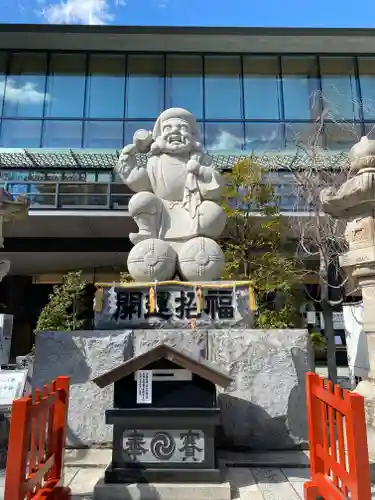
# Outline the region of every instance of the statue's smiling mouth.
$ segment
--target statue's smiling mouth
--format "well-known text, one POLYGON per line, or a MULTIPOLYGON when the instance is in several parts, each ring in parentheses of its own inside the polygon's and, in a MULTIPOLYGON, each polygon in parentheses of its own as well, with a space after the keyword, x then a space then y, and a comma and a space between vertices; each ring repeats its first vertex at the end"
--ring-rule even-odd
POLYGON ((185 144, 186 141, 185 140, 181 135, 177 135, 173 134, 175 135, 170 135, 168 138, 168 144, 174 145, 185 144))

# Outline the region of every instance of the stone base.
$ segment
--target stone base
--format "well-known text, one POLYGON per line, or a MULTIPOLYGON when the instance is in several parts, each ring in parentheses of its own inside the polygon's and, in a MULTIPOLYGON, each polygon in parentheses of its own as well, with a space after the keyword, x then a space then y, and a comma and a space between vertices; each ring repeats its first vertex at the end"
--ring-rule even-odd
POLYGON ((208 330, 208 360, 217 364, 230 373, 234 380, 226 390, 219 393, 222 427, 217 430, 216 444, 219 448, 230 449, 278 450, 294 449, 298 447, 307 447, 308 436, 306 402, 306 373, 311 369, 310 338, 307 330, 267 330, 227 329, 227 330, 208 330))
POLYGON ((179 468, 171 469, 152 468, 146 467, 143 469, 133 467, 125 468, 126 467, 119 468, 113 467, 111 463, 105 472, 105 483, 108 484, 116 483, 123 484, 146 483, 222 483, 222 477, 220 469, 200 469, 196 468, 188 469, 179 468))
POLYGON ((92 378, 107 371, 133 356, 141 354, 162 341, 178 349, 186 349, 199 354, 230 373, 234 380, 227 390, 218 394, 221 412, 221 426, 217 431, 216 446, 227 449, 279 450, 294 449, 307 443, 305 380, 306 373, 309 369, 309 333, 305 330, 257 330, 228 328, 219 330, 193 329, 189 330, 165 329, 156 330, 43 332, 36 335, 36 355, 33 378, 33 388, 39 388, 61 374, 71 377, 68 429, 68 445, 75 448, 112 446, 112 427, 105 424, 105 410, 113 408, 113 385, 101 390, 91 382, 92 378))
POLYGON ((112 447, 112 426, 105 425, 105 411, 113 406, 113 384, 102 390, 90 381, 94 377, 119 365, 133 356, 133 331, 75 331, 73 332, 41 332, 36 334, 35 343, 35 359, 32 383, 33 389, 40 388, 49 383, 58 376, 70 376, 70 391, 67 433, 67 446, 75 448, 98 447, 112 447))
POLYGON ((100 479, 95 486, 93 496, 93 500, 184 500, 231 500, 231 494, 229 482, 218 484, 212 484, 208 483, 204 484, 190 483, 183 484, 161 483, 145 483, 141 484, 137 483, 129 484, 105 484, 103 479, 100 479))
POLYGON ((373 460, 375 459, 375 381, 371 380, 364 380, 359 383, 356 388, 353 392, 361 395, 364 397, 367 431, 367 435, 369 458, 373 460))

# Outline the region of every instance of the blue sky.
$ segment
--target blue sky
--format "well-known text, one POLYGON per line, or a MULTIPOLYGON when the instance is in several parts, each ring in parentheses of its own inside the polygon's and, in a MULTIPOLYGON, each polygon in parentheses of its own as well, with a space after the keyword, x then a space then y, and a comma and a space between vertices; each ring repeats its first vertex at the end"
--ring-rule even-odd
POLYGON ((0 0, 1 5, 0 22, 10 23, 93 24, 136 25, 222 26, 271 26, 306 27, 375 27, 375 0, 364 0, 354 4, 352 0, 207 0, 0 0))

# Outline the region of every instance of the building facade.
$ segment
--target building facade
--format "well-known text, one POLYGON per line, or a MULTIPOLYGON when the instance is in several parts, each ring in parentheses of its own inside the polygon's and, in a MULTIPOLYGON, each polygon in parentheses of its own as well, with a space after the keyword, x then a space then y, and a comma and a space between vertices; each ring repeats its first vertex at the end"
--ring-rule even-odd
MULTIPOLYGON (((346 151, 364 134, 372 136, 375 123, 375 40, 372 30, 296 29, 155 28, 1 25, 0 33, 0 183, 14 195, 27 193, 32 203, 28 220, 5 227, 5 247, 1 254, 12 261, 11 275, 1 284, 0 298, 20 322, 31 324, 52 283, 59 282, 62 273, 74 269, 82 269, 89 281, 116 279, 130 248, 128 235, 134 226, 126 210, 130 193, 114 174, 113 169, 120 149, 131 140, 136 129, 151 129, 159 113, 168 107, 177 106, 187 108, 197 117, 205 145, 220 166, 229 167, 241 154, 294 155, 298 144, 307 144, 319 128, 319 145, 330 154, 346 151)), ((286 172, 279 172, 274 178, 283 211, 292 211, 294 204, 286 172)))

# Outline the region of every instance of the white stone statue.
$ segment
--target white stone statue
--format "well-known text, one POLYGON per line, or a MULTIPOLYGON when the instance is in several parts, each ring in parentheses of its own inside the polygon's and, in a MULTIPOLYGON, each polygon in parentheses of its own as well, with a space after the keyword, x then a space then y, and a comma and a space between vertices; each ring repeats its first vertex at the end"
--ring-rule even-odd
MULTIPOLYGON (((172 249, 169 253, 168 261, 175 251, 177 266, 179 253, 190 254, 186 247, 186 243, 198 237, 200 266, 210 263, 201 273, 202 279, 219 279, 224 262, 221 250, 215 241, 223 232, 226 222, 226 216, 222 207, 215 202, 223 193, 224 180, 219 171, 213 167, 200 142, 197 124, 193 115, 185 109, 172 108, 163 112, 156 121, 153 132, 139 130, 134 134, 133 144, 127 145, 121 153, 116 170, 122 180, 131 190, 136 192, 129 202, 129 212, 138 226, 139 232, 130 234, 130 238, 135 246, 132 250, 128 262, 129 271, 135 279, 144 280, 153 278, 157 280, 160 273, 164 280, 167 273, 154 272, 147 264, 147 271, 141 269, 144 252, 144 245, 137 250, 137 245, 146 240, 152 245, 152 257, 148 258, 148 263, 158 256, 160 246, 160 260, 166 252, 165 244, 161 247, 158 241, 163 241, 169 244, 172 249), (147 166, 137 166, 136 153, 149 153, 147 166), (130 268, 129 262, 138 262, 130 268), (211 271, 204 272, 210 267, 211 271)), ((197 276, 196 266, 190 277, 188 267, 184 265, 183 279, 192 279, 197 276)), ((175 268, 170 279, 177 273, 175 268)))

